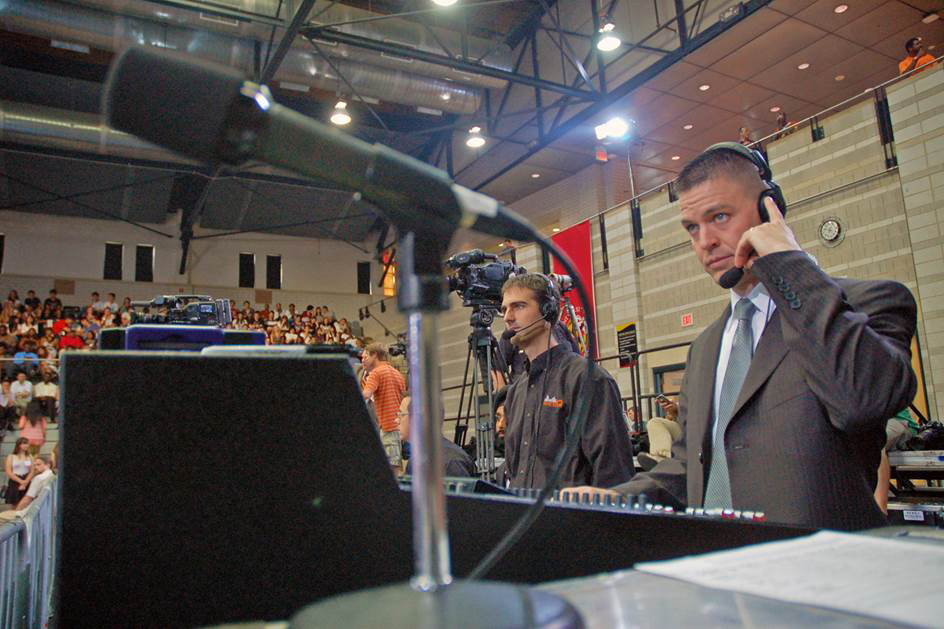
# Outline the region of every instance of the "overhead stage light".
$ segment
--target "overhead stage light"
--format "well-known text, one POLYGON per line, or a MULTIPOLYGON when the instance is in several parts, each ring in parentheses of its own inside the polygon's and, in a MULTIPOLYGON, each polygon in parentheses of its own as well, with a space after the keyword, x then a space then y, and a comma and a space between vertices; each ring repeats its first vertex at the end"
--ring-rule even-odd
POLYGON ((476 126, 469 129, 469 136, 466 141, 466 145, 471 148, 480 148, 485 145, 486 141, 481 135, 481 131, 480 127, 476 126))
POLYGON ((619 117, 614 117, 605 123, 594 127, 597 140, 602 140, 606 138, 621 138, 627 134, 629 130, 629 123, 619 117))
POLYGON ((349 124, 352 119, 350 115, 346 110, 347 104, 346 102, 342 100, 337 103, 330 119, 331 123, 341 126, 349 124))
POLYGON ((611 21, 607 21, 599 30, 596 46, 601 51, 608 52, 616 49, 623 43, 615 30, 615 26, 611 21))

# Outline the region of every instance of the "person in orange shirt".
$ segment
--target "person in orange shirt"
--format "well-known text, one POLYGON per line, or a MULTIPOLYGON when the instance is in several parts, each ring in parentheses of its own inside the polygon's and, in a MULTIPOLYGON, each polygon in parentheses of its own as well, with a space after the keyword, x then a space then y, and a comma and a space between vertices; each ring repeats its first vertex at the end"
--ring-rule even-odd
POLYGON ((908 54, 899 64, 899 74, 901 75, 917 68, 921 68, 916 74, 930 68, 929 64, 935 60, 933 56, 925 52, 922 37, 913 37, 907 41, 905 46, 908 54))
POLYGON ((375 413, 378 421, 381 438, 390 465, 398 476, 401 470, 402 457, 398 415, 399 408, 405 392, 405 381, 399 371, 388 362, 390 356, 385 346, 379 343, 371 343, 366 347, 362 356, 362 364, 369 374, 363 385, 362 392, 365 400, 373 399, 375 413))

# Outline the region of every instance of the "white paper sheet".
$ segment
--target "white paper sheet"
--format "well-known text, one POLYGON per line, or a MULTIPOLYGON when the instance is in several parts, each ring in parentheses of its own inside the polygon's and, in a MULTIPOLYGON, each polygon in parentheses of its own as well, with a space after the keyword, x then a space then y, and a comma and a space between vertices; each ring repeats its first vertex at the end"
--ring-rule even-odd
POLYGON ((805 538, 764 544, 669 561, 636 564, 636 570, 679 579, 709 587, 747 593, 780 600, 829 608, 922 626, 944 627, 944 596, 940 591, 944 575, 944 548, 928 544, 914 544, 888 539, 824 531, 805 538))

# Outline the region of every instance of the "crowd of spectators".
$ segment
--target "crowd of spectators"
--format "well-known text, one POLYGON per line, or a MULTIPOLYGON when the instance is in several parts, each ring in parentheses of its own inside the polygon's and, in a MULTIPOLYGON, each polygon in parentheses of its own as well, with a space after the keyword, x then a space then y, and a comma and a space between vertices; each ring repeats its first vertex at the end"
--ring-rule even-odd
POLYGON ((262 331, 266 333, 267 344, 346 344, 361 349, 365 347, 365 339, 357 335, 346 318, 336 318, 335 313, 326 305, 318 307, 309 304, 304 311, 299 311, 294 304, 289 304, 285 310, 280 302, 271 307, 268 303, 259 309, 253 309, 249 301, 244 301, 241 309, 234 307, 231 328, 262 331))

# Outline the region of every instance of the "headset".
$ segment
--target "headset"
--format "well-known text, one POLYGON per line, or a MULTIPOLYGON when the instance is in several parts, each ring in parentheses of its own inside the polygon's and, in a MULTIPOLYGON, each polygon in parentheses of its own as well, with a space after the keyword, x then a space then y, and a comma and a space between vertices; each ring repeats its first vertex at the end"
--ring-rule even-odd
POLYGON ((547 276, 543 274, 534 274, 540 276, 545 281, 545 289, 543 293, 540 297, 540 311, 542 318, 553 326, 558 322, 561 314, 561 295, 554 282, 547 276))
MULTIPOLYGON (((765 203, 765 198, 770 197, 784 216, 787 212, 787 206, 780 186, 773 181, 769 165, 763 155, 757 149, 752 149, 735 142, 721 142, 708 147, 701 155, 707 155, 713 152, 726 152, 735 154, 751 162, 757 169, 760 177, 765 187, 758 197, 757 207, 761 222, 769 222, 770 218, 765 203)), ((734 267, 724 273, 718 283, 725 289, 733 288, 740 280, 743 275, 743 269, 734 267)))

